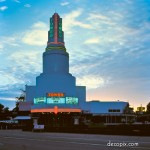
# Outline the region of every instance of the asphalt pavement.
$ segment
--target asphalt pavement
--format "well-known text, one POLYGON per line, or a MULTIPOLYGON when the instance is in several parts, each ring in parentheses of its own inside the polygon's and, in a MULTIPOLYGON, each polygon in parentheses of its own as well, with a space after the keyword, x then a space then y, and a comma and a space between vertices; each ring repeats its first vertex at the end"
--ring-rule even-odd
POLYGON ((28 132, 20 130, 0 130, 0 150, 121 150, 119 149, 128 150, 150 150, 150 137, 138 136, 127 136, 107 135, 103 135, 85 134, 81 134, 63 133, 33 132, 28 132))

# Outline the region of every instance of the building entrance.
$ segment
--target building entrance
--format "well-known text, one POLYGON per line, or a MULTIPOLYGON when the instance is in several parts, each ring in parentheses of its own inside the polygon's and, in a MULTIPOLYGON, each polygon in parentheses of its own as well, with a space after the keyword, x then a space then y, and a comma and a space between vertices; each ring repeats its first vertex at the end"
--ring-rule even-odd
POLYGON ((52 129, 57 128, 61 129, 59 128, 70 128, 74 126, 75 124, 75 119, 78 114, 76 113, 56 113, 58 114, 52 113, 41 113, 39 114, 35 114, 31 116, 37 117, 37 124, 42 125, 44 125, 46 131, 50 131, 52 129))

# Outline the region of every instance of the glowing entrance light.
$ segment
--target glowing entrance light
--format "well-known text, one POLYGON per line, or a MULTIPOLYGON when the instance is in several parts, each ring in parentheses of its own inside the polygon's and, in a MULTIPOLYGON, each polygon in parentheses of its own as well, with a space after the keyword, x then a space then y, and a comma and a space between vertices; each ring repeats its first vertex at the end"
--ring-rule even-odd
POLYGON ((54 108, 54 113, 57 114, 58 112, 58 107, 56 105, 54 108))

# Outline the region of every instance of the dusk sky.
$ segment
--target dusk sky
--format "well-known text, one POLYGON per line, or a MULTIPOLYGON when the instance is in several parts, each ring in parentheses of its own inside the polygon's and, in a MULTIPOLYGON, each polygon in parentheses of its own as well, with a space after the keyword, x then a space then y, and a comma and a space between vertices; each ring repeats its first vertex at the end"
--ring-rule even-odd
POLYGON ((65 40, 65 45, 70 56, 70 73, 76 77, 77 85, 85 85, 87 89, 87 100, 114 101, 118 100, 123 101, 127 101, 133 108, 141 105, 146 106, 150 100, 150 0, 0 0, 0 82, 0 103, 11 108, 12 109, 15 105, 16 97, 20 95, 20 89, 24 89, 26 84, 29 85, 35 85, 35 79, 42 71, 42 54, 45 50, 47 41, 49 26, 49 19, 56 11, 63 19, 63 28, 65 40))

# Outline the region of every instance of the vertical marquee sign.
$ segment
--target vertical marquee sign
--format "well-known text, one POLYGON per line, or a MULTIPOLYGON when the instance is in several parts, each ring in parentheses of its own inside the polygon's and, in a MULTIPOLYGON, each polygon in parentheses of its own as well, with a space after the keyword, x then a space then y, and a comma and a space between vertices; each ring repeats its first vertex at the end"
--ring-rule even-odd
POLYGON ((59 19, 58 30, 58 37, 62 37, 62 18, 59 19))
POLYGON ((54 19, 50 18, 50 37, 54 37, 54 27, 53 20, 54 19))

